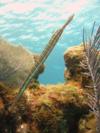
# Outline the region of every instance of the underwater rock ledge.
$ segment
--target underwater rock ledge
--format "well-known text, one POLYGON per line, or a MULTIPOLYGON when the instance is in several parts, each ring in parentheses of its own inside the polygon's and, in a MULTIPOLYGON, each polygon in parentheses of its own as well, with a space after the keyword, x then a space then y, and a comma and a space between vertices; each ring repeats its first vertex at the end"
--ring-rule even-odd
POLYGON ((76 86, 71 85, 69 86, 62 84, 54 85, 42 86, 36 87, 38 88, 33 91, 32 89, 27 89, 24 94, 23 96, 13 109, 9 111, 6 106, 13 101, 18 91, 18 90, 15 89, 11 90, 6 89, 1 83, 0 88, 0 98, 1 96, 0 103, 0 121, 1 119, 0 128, 0 133, 9 133, 10 131, 13 133, 61 133, 65 132, 66 133, 78 133, 78 128, 79 130, 78 124, 81 118, 86 114, 88 114, 88 108, 86 98, 82 89, 80 89, 76 86))
MULTIPOLYGON (((89 113, 88 100, 85 94, 87 90, 83 88, 82 81, 84 80, 80 80, 82 76, 81 73, 82 68, 80 68, 79 62, 84 58, 80 56, 80 54, 81 46, 71 47, 75 53, 67 52, 71 50, 68 50, 64 55, 65 63, 67 64, 68 70, 70 74, 70 78, 68 78, 67 82, 62 84, 50 85, 38 85, 37 83, 36 89, 33 90, 32 87, 27 89, 24 94, 21 98, 16 104, 12 110, 10 109, 9 111, 9 104, 13 101, 19 90, 15 87, 14 89, 7 89, 8 85, 3 82, 0 83, 0 133, 95 133, 95 119, 93 115, 94 114, 89 113), (75 58, 79 61, 72 62, 75 58), (80 51, 77 51, 79 47, 80 51), (70 73, 74 71, 76 73, 70 73), (76 75, 79 74, 81 75, 76 75)), ((81 53, 83 55, 82 50, 81 53)))
POLYGON ((74 46, 67 49, 64 54, 65 68, 64 76, 66 81, 75 80, 73 81, 79 82, 82 87, 86 88, 91 85, 91 77, 88 76, 84 74, 84 73, 88 71, 89 70, 85 68, 85 69, 83 68, 81 64, 84 59, 84 48, 82 44, 80 45, 74 46))
MULTIPOLYGON (((12 44, 0 38, 0 82, 1 82, 5 84, 9 87, 11 88, 12 86, 12 88, 16 87, 17 88, 21 87, 22 84, 25 80, 31 71, 36 61, 38 61, 39 55, 30 52, 21 46, 15 46, 12 44)), ((38 74, 36 78, 40 75, 39 74, 43 72, 44 70, 44 65, 42 65, 38 74)))

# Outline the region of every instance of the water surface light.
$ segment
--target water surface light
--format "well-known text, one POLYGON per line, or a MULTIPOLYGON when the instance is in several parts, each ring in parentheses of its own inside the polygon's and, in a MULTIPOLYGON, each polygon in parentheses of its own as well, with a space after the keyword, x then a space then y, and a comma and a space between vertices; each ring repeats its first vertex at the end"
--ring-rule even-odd
POLYGON ((95 29, 100 23, 100 1, 98 0, 16 0, 0 0, 0 36, 15 44, 16 45, 21 45, 28 49, 29 50, 34 53, 39 53, 39 55, 47 44, 53 32, 64 24, 69 15, 73 13, 75 14, 75 18, 74 19, 71 23, 65 30, 62 36, 57 45, 45 63, 45 69, 44 73, 40 75, 39 80, 42 83, 47 84, 63 82, 64 80, 64 62, 63 55, 65 51, 66 50, 70 47, 75 45, 79 45, 82 41, 82 30, 84 26, 87 30, 87 35, 91 29, 92 26, 94 21, 96 21, 96 25, 95 29))

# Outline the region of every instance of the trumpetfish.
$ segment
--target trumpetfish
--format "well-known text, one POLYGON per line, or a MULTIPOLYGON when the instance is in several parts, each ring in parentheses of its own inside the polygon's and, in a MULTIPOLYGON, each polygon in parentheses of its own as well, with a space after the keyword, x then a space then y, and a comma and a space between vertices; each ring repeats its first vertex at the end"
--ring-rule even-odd
POLYGON ((66 27, 72 20, 74 16, 74 14, 70 16, 67 21, 59 30, 55 31, 48 43, 48 44, 45 48, 41 54, 40 58, 39 59, 34 66, 32 70, 24 82, 17 95, 15 99, 14 100, 12 105, 15 105, 16 102, 17 104, 17 102, 22 96, 24 92, 25 91, 32 80, 33 79, 34 79, 39 70, 41 66, 45 61, 53 49, 57 43, 63 32, 66 27))

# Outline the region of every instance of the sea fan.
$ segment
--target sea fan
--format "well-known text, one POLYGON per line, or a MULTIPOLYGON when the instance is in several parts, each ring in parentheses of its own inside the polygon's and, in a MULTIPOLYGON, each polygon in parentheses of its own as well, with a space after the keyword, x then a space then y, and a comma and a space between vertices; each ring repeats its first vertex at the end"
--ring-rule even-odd
POLYGON ((100 133, 100 26, 99 26, 97 31, 95 35, 93 37, 94 26, 95 28, 95 23, 94 23, 90 39, 88 41, 86 40, 84 35, 85 35, 84 29, 83 32, 83 44, 85 53, 84 68, 88 69, 87 75, 89 75, 91 77, 92 81, 92 86, 93 84, 92 88, 94 89, 94 94, 92 95, 93 94, 88 94, 89 100, 89 102, 88 102, 91 109, 94 113, 96 118, 96 129, 97 133, 100 133))

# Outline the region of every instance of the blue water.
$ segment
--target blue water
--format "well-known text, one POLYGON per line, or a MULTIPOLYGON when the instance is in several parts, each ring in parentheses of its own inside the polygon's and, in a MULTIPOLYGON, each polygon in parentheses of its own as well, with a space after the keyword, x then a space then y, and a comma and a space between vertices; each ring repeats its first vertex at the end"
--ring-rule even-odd
POLYGON ((96 24, 95 29, 100 23, 100 0, 27 0, 16 0, 4 0, 0 0, 0 36, 7 39, 8 40, 16 45, 21 45, 25 47, 34 53, 34 52, 41 53, 44 48, 48 42, 53 32, 60 27, 65 23, 67 18, 70 14, 75 13, 75 15, 74 19, 71 24, 67 27, 57 45, 45 63, 45 70, 43 74, 39 77, 40 82, 46 84, 55 83, 59 83, 64 81, 64 61, 63 57, 64 53, 69 47, 80 44, 82 41, 82 30, 84 26, 87 31, 87 35, 90 31, 94 21, 96 21, 96 24))

